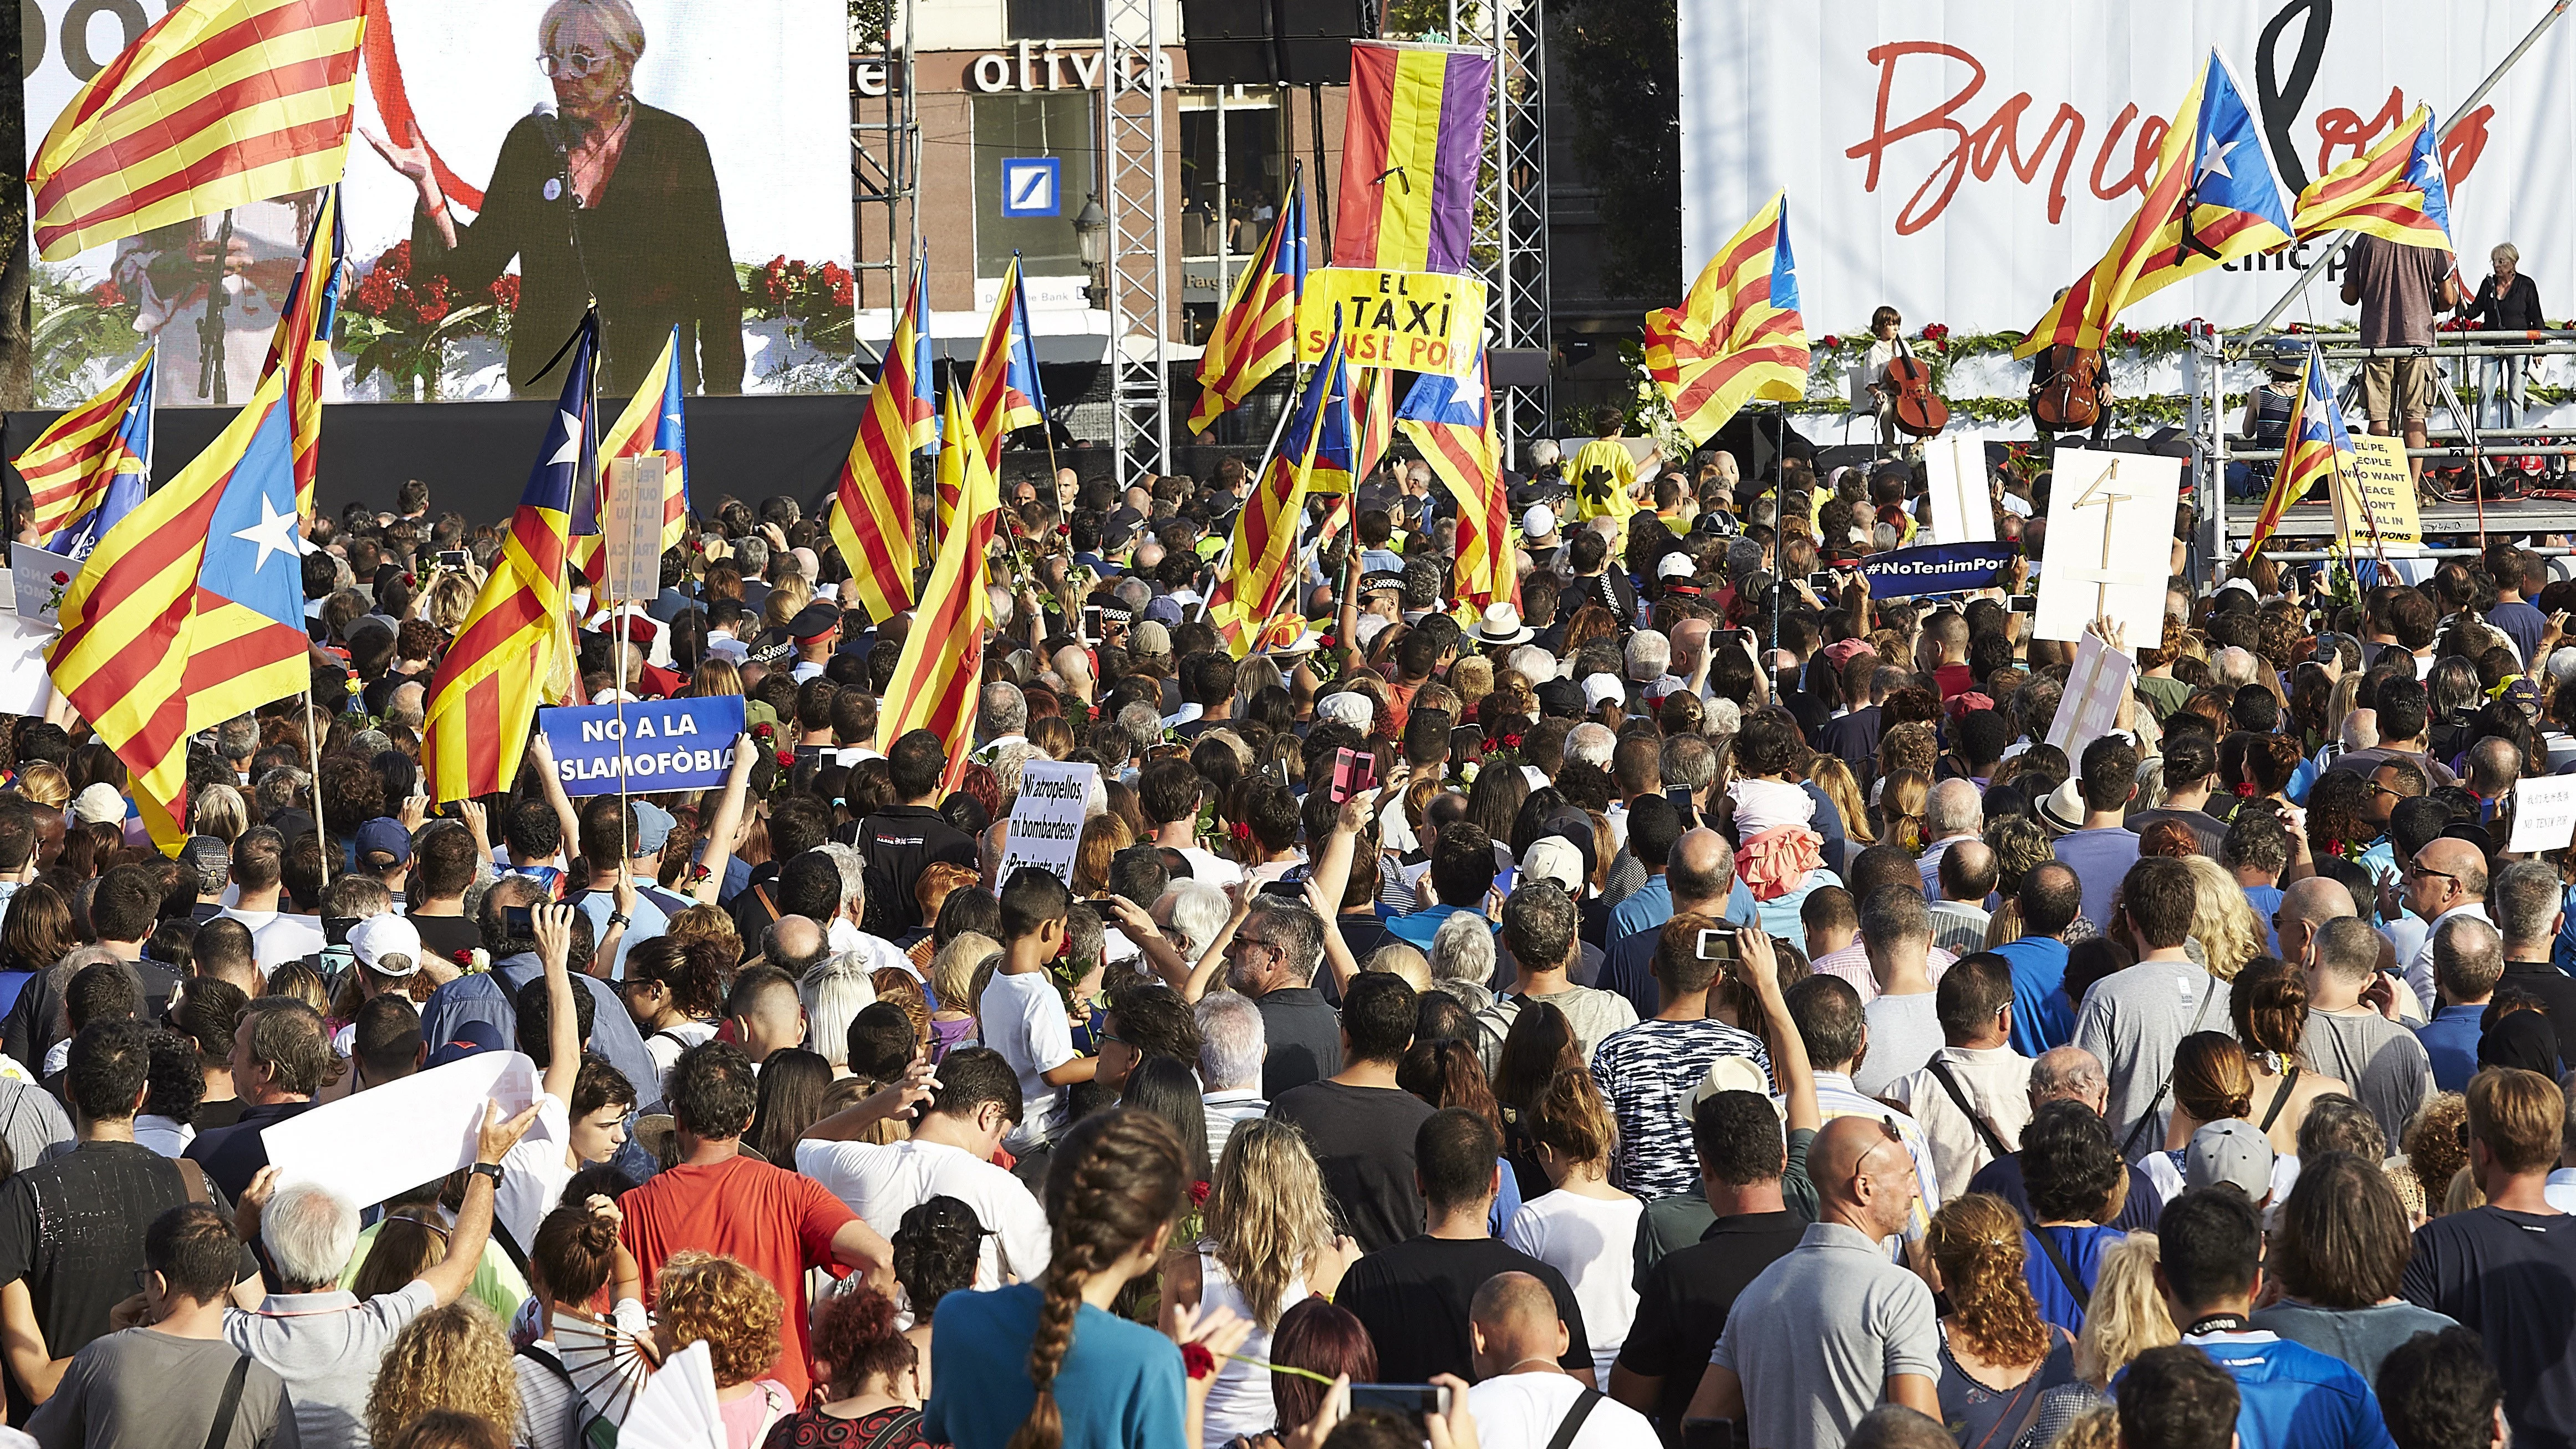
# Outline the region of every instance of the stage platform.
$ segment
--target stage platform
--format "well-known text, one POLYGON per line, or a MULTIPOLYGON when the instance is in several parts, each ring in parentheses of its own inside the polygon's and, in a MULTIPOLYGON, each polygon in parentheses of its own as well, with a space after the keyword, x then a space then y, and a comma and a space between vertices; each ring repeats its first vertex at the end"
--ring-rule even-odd
MULTIPOLYGON (((2488 502, 2484 507, 2485 532, 2492 538, 2553 534, 2576 534, 2576 502, 2539 499, 2488 502)), ((2479 531, 2479 509, 2474 503, 2426 503, 2420 510, 2426 538, 2474 538, 2479 531)), ((2275 536, 2306 539, 2332 536, 2335 530, 2332 506, 2320 499, 2293 506, 2282 521, 2275 536)), ((2259 502, 2231 503, 2226 510, 2227 536, 2232 545, 2239 545, 2252 529, 2262 510, 2259 502)))

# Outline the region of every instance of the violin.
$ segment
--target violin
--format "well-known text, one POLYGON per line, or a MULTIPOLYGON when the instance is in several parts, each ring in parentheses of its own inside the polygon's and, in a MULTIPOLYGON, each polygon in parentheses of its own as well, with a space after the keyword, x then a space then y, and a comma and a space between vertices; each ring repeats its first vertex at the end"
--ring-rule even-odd
POLYGON ((1927 438, 1939 434, 1946 426, 1949 416, 1945 402, 1932 390, 1930 369, 1912 354, 1909 345, 1886 365, 1882 378, 1892 400, 1894 424, 1899 431, 1916 438, 1927 438))
POLYGON ((2093 427, 2100 419, 2103 400, 2101 352, 2061 344, 2050 349, 2045 357, 2055 368, 2030 396, 2034 423, 2045 431, 2082 431, 2093 427), (2069 361, 2063 354, 2073 353, 2069 361))

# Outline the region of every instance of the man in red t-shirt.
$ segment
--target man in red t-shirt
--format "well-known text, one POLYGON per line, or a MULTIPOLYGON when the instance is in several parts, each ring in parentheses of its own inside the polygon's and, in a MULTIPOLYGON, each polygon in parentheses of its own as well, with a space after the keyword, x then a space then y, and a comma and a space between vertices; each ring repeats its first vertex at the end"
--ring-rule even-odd
POLYGON ((808 1270, 838 1264, 867 1274, 891 1267, 890 1244, 814 1180, 740 1154, 740 1139, 756 1112, 756 1088, 752 1062, 737 1045, 712 1040, 682 1054, 670 1072, 665 1094, 676 1121, 681 1162, 621 1198, 620 1240, 639 1262, 649 1297, 663 1263, 676 1251, 698 1249, 735 1258, 776 1285, 786 1297, 781 1355, 769 1371, 801 1404, 810 1385, 809 1308, 804 1286, 808 1270))

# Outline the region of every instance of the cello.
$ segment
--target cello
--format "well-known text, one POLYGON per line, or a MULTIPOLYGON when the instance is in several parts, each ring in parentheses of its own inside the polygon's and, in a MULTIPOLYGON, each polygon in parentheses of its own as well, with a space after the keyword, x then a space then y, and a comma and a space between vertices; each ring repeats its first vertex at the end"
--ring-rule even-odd
POLYGON ((2102 356, 2099 351, 2077 349, 2062 343, 2047 350, 2043 358, 2051 367, 2045 380, 2034 387, 2030 402, 2034 425, 2046 432, 2077 432, 2092 428, 2099 421, 2104 400, 2101 379, 2102 356))
POLYGON ((1913 355, 1910 346, 1899 339, 1900 353, 1886 364, 1881 378, 1888 391, 1895 428, 1913 438, 1927 438, 1940 434, 1950 417, 1945 402, 1932 390, 1930 368, 1913 355))

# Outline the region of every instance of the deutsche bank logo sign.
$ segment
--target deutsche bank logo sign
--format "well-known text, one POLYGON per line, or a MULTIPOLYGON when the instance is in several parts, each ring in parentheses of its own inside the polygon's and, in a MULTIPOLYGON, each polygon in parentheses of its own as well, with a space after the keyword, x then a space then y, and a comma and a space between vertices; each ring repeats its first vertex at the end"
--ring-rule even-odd
POLYGON ((1006 158, 1001 162, 1002 214, 1007 217, 1057 217, 1061 215, 1061 161, 1052 157, 1006 158))

